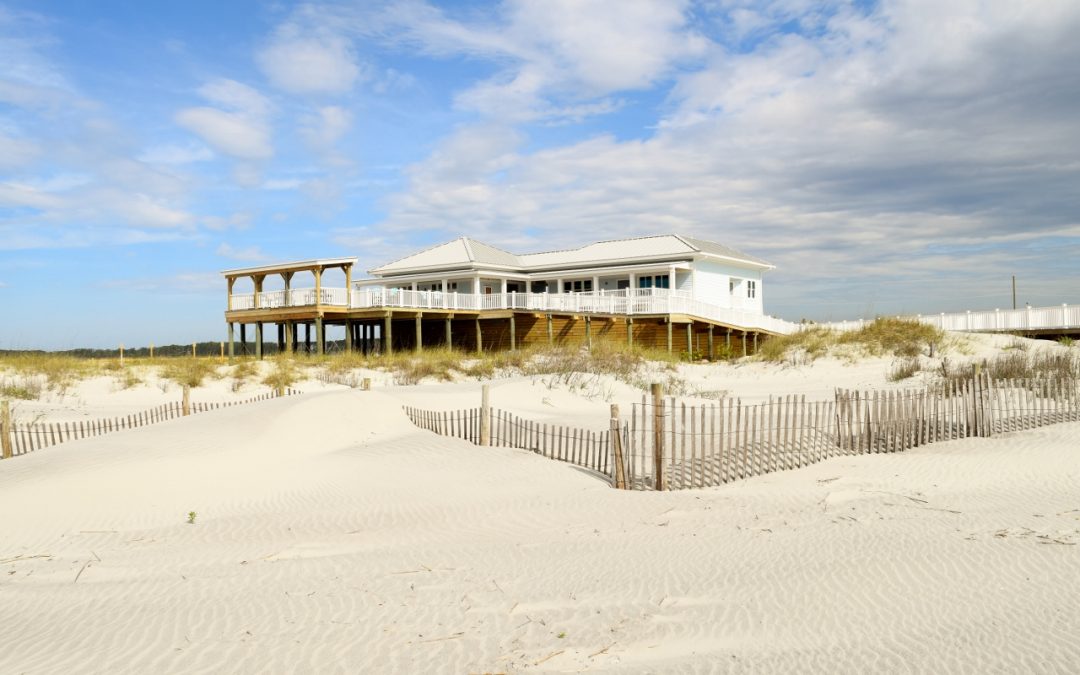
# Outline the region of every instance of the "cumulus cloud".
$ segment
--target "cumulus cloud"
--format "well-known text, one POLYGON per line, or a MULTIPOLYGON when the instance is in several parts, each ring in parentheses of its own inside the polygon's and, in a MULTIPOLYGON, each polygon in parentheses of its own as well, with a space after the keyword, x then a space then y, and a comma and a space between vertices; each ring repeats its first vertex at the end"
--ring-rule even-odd
POLYGON ((272 84, 285 91, 294 94, 338 94, 348 92, 363 75, 354 51, 346 38, 338 35, 304 35, 299 27, 288 24, 282 28, 271 42, 257 54, 257 63, 272 84))
POLYGON ((253 161, 266 160, 273 156, 273 147, 268 117, 272 106, 268 100, 254 88, 232 80, 220 79, 208 83, 199 89, 200 96, 219 107, 191 107, 180 110, 175 117, 177 123, 197 135, 211 147, 221 153, 237 159, 253 161))
MULTIPOLYGON (((882 310, 936 291, 925 263, 986 278, 1004 275, 1003 262, 1046 273, 1054 243, 1076 251, 1080 209, 1075 139, 1080 137, 1080 85, 1070 65, 1080 59, 1080 5, 1063 1, 1034 6, 1003 2, 934 4, 894 0, 864 12, 840 6, 794 13, 800 4, 731 19, 738 27, 711 41, 698 69, 675 73, 667 110, 656 131, 640 141, 603 135, 547 149, 530 150, 524 133, 459 130, 423 161, 410 168, 408 189, 386 200, 391 231, 457 234, 466 222, 471 235, 522 250, 579 244, 591 239, 675 230, 727 242, 777 262, 776 289, 788 278, 819 284, 828 303, 856 302, 857 290, 831 287, 832 280, 860 278, 898 289, 875 307, 882 310)), ((646 59, 625 71, 602 75, 604 59, 575 52, 572 30, 561 52, 576 57, 575 79, 593 93, 653 81, 673 59, 646 59)), ((547 90, 543 74, 524 66, 513 73, 534 79, 505 85, 521 87, 516 98, 535 110, 547 90)), ((790 286, 771 297, 800 298, 807 292, 790 286)), ((1075 283, 1080 275, 1063 269, 1063 278, 1075 283)))

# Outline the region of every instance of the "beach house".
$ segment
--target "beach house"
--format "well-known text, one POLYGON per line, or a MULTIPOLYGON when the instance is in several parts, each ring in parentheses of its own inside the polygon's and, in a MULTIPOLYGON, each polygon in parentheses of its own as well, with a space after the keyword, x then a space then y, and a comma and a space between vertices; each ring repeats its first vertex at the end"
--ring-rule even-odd
POLYGON ((343 326, 345 349, 391 351, 449 345, 466 350, 509 349, 537 343, 590 345, 602 339, 709 358, 724 350, 753 351, 759 334, 787 332, 786 322, 764 314, 764 273, 774 268, 768 262, 718 243, 674 234, 594 242, 574 249, 517 254, 463 236, 368 270, 369 278, 353 279, 354 258, 336 258, 226 270, 229 296, 226 318, 232 350, 235 326, 239 326, 246 346, 246 327, 254 324, 257 354, 262 352, 264 324, 277 324, 279 349, 300 349, 298 327, 305 327, 304 349, 324 350, 327 326, 343 326), (342 287, 327 286, 325 276, 330 271, 345 278, 342 287), (310 287, 295 288, 296 275, 311 275, 310 287), (250 292, 238 292, 237 283, 250 278, 250 292), (268 290, 267 279, 278 279, 280 288, 268 290))

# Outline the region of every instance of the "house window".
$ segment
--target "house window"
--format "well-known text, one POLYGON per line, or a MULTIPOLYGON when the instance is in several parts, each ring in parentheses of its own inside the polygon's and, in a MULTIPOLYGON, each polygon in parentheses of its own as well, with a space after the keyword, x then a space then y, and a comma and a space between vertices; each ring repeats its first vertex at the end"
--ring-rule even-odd
POLYGON ((642 276, 638 278, 638 288, 662 288, 666 289, 670 287, 668 275, 657 275, 655 276, 642 276))
POLYGON ((591 292, 593 288, 591 279, 587 280, 565 281, 563 285, 565 293, 578 292, 591 292))
POLYGON ((747 298, 751 299, 756 298, 756 281, 752 280, 747 280, 747 298))
POLYGON ((621 290, 628 289, 630 285, 629 279, 621 279, 617 281, 617 290, 621 290))

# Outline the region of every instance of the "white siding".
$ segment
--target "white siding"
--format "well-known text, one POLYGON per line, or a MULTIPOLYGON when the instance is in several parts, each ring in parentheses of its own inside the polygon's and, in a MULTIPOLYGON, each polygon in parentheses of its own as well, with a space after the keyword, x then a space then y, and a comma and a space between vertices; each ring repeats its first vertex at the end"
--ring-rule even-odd
POLYGON ((699 300, 723 307, 755 310, 763 313, 763 284, 761 271, 708 260, 699 260, 694 262, 695 272, 695 282, 694 297, 699 300), (756 298, 747 298, 747 280, 756 281, 756 298), (735 280, 737 284, 733 295, 729 289, 730 280, 735 280))

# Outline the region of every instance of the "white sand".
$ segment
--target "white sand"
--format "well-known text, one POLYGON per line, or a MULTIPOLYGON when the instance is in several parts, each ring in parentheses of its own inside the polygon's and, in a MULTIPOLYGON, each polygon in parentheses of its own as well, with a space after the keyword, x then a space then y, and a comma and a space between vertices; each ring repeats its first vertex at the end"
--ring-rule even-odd
MULTIPOLYGON (((70 443, 0 463, 0 673, 102 672, 607 672, 1079 672, 1080 657, 1080 424, 926 446, 903 454, 842 458, 710 489, 668 493, 617 492, 583 471, 521 451, 478 447, 416 430, 401 413, 402 402, 454 409, 477 404, 477 382, 357 391, 333 386, 299 397, 231 408, 114 435, 70 443)), ((497 404, 531 416, 585 420, 606 412, 608 402, 523 379, 495 383, 497 404)), ((779 394, 804 378, 825 393, 850 374, 840 362, 815 364, 810 373, 747 365, 746 391, 776 382, 779 394)))

